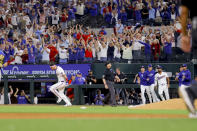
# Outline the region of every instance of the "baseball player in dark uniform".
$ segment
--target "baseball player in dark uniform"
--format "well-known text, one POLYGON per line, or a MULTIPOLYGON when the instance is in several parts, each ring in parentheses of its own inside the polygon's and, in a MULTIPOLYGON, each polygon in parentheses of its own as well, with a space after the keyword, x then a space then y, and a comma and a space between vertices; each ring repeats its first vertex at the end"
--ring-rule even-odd
POLYGON ((105 88, 105 89, 109 89, 109 93, 111 104, 111 106, 116 106, 116 101, 115 90, 113 84, 114 86, 114 81, 116 80, 120 81, 118 77, 119 76, 116 76, 115 72, 111 69, 111 65, 112 67, 111 63, 108 62, 104 65, 106 65, 106 69, 103 76, 103 81, 105 88))

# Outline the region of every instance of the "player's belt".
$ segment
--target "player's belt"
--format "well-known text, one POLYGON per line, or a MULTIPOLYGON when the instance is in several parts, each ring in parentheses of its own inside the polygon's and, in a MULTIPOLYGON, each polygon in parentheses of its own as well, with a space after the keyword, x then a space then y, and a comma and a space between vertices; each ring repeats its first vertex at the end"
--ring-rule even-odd
POLYGON ((166 83, 165 83, 161 83, 163 84, 158 84, 162 86, 167 85, 166 83))

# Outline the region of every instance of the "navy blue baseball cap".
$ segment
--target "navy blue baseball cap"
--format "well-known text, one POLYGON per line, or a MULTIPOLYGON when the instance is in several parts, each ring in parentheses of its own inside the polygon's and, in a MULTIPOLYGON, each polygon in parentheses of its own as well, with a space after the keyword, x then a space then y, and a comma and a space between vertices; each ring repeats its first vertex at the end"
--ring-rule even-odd
POLYGON ((162 69, 162 66, 158 65, 157 68, 158 69, 162 69))
POLYGON ((80 75, 83 73, 79 72, 76 74, 80 75))
POLYGON ((183 64, 182 67, 187 67, 187 64, 183 64))
POLYGON ((152 64, 149 64, 148 67, 152 67, 152 64))
POLYGON ((141 66, 141 68, 146 68, 143 66, 141 66))

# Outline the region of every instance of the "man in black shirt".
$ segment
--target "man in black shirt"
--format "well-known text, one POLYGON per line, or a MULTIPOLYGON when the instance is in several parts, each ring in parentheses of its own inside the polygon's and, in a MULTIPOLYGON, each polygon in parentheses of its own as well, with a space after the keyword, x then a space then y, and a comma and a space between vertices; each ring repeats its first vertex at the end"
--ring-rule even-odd
POLYGON ((95 76, 93 76, 93 74, 92 70, 87 71, 89 72, 86 78, 86 83, 92 85, 90 84, 95 84, 97 81, 95 76))
MULTIPOLYGON (((112 64, 111 66, 111 63, 108 62, 104 65, 106 65, 106 69, 103 76, 103 81, 105 88, 105 89, 109 89, 109 93, 112 107, 113 106, 116 106, 116 102, 115 91, 113 84, 114 86, 114 82, 115 80, 120 81, 118 77, 118 76, 115 75, 115 73, 111 68, 112 64)), ((106 98, 108 98, 107 96, 106 98)))
POLYGON ((148 24, 149 11, 147 6, 143 5, 141 12, 143 21, 143 24, 146 25, 148 24))
MULTIPOLYGON (((96 78, 93 74, 93 72, 94 71, 90 70, 89 69, 88 74, 86 77, 86 84, 92 85, 90 84, 96 84, 97 83, 97 79, 96 78)), ((87 90, 88 99, 88 103, 90 104, 94 102, 94 98, 96 94, 96 90, 97 89, 91 88, 87 90)))

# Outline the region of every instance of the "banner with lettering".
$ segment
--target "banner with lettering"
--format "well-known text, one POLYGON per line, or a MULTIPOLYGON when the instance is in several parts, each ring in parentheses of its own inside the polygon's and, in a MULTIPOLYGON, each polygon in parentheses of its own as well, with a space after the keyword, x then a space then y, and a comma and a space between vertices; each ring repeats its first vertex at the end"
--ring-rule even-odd
MULTIPOLYGON (((2 70, 2 75, 22 75, 39 74, 55 74, 55 71, 51 70, 49 65, 9 65, 8 67, 0 69, 2 70)), ((74 75, 80 72, 83 76, 86 76, 88 73, 89 68, 90 70, 91 64, 65 64, 63 65, 57 65, 63 68, 65 72, 66 75, 71 76, 69 75, 74 75)))

